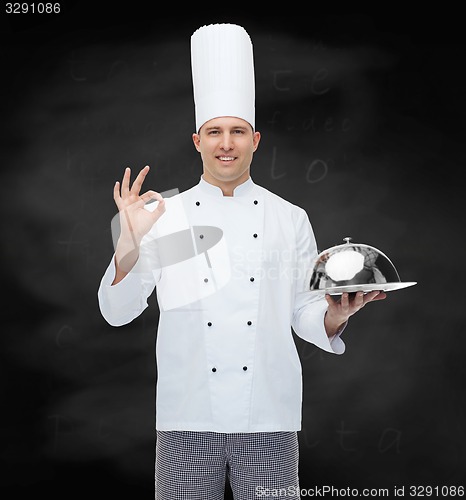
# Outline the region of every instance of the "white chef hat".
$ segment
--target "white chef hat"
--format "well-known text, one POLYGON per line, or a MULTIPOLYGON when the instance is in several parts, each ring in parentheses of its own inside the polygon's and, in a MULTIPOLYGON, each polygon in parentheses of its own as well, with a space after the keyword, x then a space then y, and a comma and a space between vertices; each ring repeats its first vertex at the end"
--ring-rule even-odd
POLYGON ((209 120, 221 116, 232 116, 241 118, 255 126, 255 84, 252 42, 247 32, 240 26, 232 24, 212 24, 200 28, 194 32, 191 38, 191 60, 195 108, 196 132, 209 120))

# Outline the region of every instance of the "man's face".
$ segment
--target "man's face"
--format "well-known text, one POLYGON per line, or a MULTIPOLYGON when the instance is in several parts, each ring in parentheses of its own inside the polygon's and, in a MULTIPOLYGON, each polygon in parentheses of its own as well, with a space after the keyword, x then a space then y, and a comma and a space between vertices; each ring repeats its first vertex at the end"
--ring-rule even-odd
POLYGON ((206 122, 201 128, 198 134, 193 134, 193 142, 198 152, 200 152, 203 163, 205 180, 215 185, 219 183, 232 183, 239 184, 247 180, 254 151, 257 149, 260 139, 260 132, 253 132, 251 125, 244 120, 234 117, 219 117, 206 122))

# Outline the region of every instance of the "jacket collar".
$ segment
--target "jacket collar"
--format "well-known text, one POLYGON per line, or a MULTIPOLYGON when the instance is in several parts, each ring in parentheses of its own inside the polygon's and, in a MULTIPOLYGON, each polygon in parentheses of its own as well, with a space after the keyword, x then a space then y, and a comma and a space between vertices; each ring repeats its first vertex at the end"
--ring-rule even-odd
MULTIPOLYGON (((208 194, 212 196, 223 197, 223 193, 221 188, 213 185, 204 180, 202 174, 198 185, 202 192, 208 194)), ((233 197, 244 196, 250 194, 252 190, 255 185, 250 176, 246 181, 235 188, 233 192, 233 197)))

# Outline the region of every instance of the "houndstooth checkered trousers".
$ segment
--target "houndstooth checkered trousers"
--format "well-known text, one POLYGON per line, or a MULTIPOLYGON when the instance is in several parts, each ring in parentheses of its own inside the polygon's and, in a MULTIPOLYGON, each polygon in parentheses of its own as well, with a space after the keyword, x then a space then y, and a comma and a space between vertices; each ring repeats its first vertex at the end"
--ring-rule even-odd
POLYGON ((235 500, 247 500, 275 498, 277 490, 283 493, 290 492, 294 499, 299 499, 298 464, 298 441, 297 432, 226 433, 182 431, 157 431, 155 471, 155 500, 224 500, 225 480, 229 480, 235 500))

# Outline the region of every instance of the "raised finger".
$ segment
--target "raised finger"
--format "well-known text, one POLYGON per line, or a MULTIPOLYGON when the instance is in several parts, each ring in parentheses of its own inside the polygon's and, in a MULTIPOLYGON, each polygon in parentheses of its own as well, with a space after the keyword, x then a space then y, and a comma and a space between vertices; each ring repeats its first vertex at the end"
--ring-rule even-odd
POLYGON ((113 198, 119 210, 121 206, 120 186, 120 185, 119 181, 116 181, 116 182, 113 189, 113 198))
POLYGON ((121 188, 121 195, 124 199, 128 196, 129 192, 130 177, 131 173, 131 169, 128 167, 126 167, 123 178, 121 188))
POLYGON ((149 166, 145 166, 139 173, 132 185, 131 189, 131 193, 137 195, 139 195, 142 185, 149 170, 149 166))

